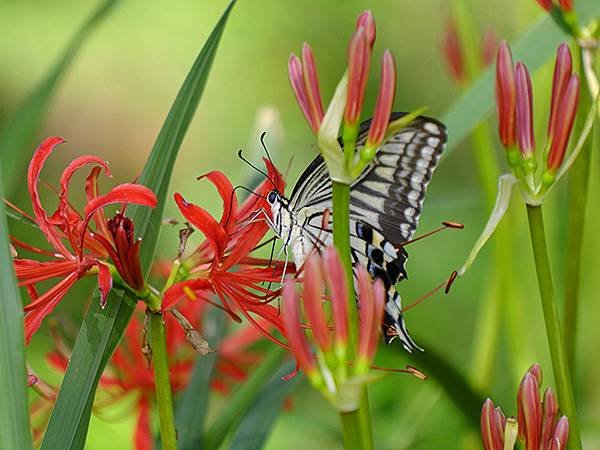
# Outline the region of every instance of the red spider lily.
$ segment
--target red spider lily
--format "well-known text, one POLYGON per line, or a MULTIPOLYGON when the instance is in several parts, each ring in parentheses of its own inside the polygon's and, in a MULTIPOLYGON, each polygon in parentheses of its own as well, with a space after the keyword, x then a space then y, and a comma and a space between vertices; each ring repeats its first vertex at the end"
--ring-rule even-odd
MULTIPOLYGON (((136 424, 133 438, 136 450, 152 450, 154 441, 151 426, 151 413, 155 405, 155 389, 154 372, 149 365, 142 348, 144 330, 143 326, 144 318, 143 305, 140 305, 126 329, 124 338, 117 349, 99 383, 100 391, 95 404, 95 411, 102 412, 126 398, 135 398, 134 407, 136 418, 136 424)), ((217 392, 224 394, 228 393, 231 387, 243 381, 249 372, 262 358, 261 353, 250 349, 262 336, 253 326, 245 326, 224 337, 217 349, 218 358, 215 364, 216 370, 210 385, 217 392)), ((197 355, 186 342, 185 332, 173 318, 171 314, 165 314, 167 351, 169 355, 169 370, 172 392, 176 394, 182 391, 187 384, 197 355)), ((181 310, 191 321, 195 328, 202 331, 201 325, 205 317, 207 303, 199 302, 186 302, 181 310)), ((57 351, 48 354, 48 362, 60 372, 66 371, 69 355, 65 353, 63 343, 56 343, 57 351)), ((46 406, 52 404, 56 396, 57 389, 46 389, 42 393, 44 401, 35 403, 34 416, 49 415, 50 409, 46 406)))
POLYGON ((61 137, 50 137, 43 141, 33 155, 28 171, 27 183, 34 214, 30 219, 35 222, 53 248, 53 252, 39 249, 13 238, 13 245, 50 258, 44 261, 21 258, 14 258, 14 265, 19 285, 26 287, 32 301, 25 306, 25 336, 28 343, 46 315, 52 311, 78 279, 87 274, 97 273, 101 299, 103 305, 112 286, 113 278, 108 260, 110 256, 121 278, 135 290, 143 286, 138 258, 139 242, 133 243, 133 223, 119 214, 113 219, 106 221, 103 208, 112 204, 133 204, 155 207, 157 201, 153 192, 145 186, 127 183, 116 186, 106 194, 99 196, 97 181, 101 170, 111 176, 106 162, 95 156, 81 156, 71 162, 61 175, 57 210, 50 216, 42 205, 38 190, 39 178, 44 165, 56 145, 65 142, 61 137), (87 202, 82 214, 75 210, 68 200, 69 185, 73 174, 86 165, 94 165, 87 179, 85 189, 87 202), (38 294, 35 284, 53 278, 61 278, 59 282, 42 294, 38 294), (131 231, 129 238, 123 239, 117 221, 131 231), (89 229, 92 221, 95 225, 95 230, 89 229))
MULTIPOLYGON (((516 421, 518 425, 518 438, 523 444, 524 450, 547 450, 551 449, 564 450, 568 439, 569 423, 566 416, 559 417, 559 410, 556 398, 550 388, 545 391, 543 403, 540 396, 540 388, 542 380, 541 367, 535 363, 526 373, 519 387, 517 396, 518 416, 516 421)), ((495 408, 492 400, 487 399, 482 407, 481 418, 481 429, 483 445, 486 450, 502 450, 506 448, 512 448, 512 445, 506 446, 507 436, 512 434, 508 429, 509 420, 507 420, 499 407, 495 408)), ((510 442, 514 443, 517 436, 513 436, 510 442)))
POLYGON ((284 331, 278 309, 268 304, 278 297, 279 291, 262 286, 262 283, 279 282, 282 275, 282 264, 276 264, 275 268, 267 266, 265 261, 249 257, 249 253, 254 249, 270 228, 263 217, 268 206, 266 198, 270 191, 275 190, 282 192, 284 185, 282 176, 270 162, 265 160, 268 177, 248 199, 239 208, 236 194, 232 185, 225 175, 220 172, 211 172, 205 175, 216 187, 223 201, 223 214, 218 221, 202 208, 185 200, 179 193, 175 193, 175 200, 182 214, 191 225, 203 233, 207 239, 181 264, 189 270, 189 279, 175 284, 165 292, 162 309, 167 310, 184 298, 194 301, 200 299, 222 308, 235 320, 240 321, 238 313, 245 317, 268 337, 278 343, 285 346, 257 321, 254 316, 262 318, 281 332, 284 331), (220 305, 211 300, 215 294, 220 299, 220 305))

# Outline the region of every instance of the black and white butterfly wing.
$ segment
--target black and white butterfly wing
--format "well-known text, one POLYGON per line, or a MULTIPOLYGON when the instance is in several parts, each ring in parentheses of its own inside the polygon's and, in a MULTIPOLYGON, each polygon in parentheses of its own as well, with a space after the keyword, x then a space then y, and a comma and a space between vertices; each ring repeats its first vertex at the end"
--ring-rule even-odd
MULTIPOLYGON (((373 277, 382 278, 388 293, 385 309, 384 333, 388 343, 398 336, 406 350, 410 352, 417 346, 408 334, 402 315, 400 297, 394 287, 397 282, 407 277, 404 265, 408 255, 402 245, 411 239, 416 229, 427 187, 445 145, 447 137, 445 126, 434 119, 420 116, 386 142, 378 151, 375 158, 351 186, 350 217, 351 244, 353 260, 365 266, 373 277)), ((296 224, 301 228, 302 238, 318 249, 332 242, 331 225, 323 227, 323 213, 332 207, 332 187, 323 158, 319 155, 302 174, 290 197, 289 208, 295 216, 303 219, 296 224)), ((364 145, 371 121, 362 123, 357 144, 357 149, 364 145)), ((391 119, 396 120, 405 113, 393 113, 391 119)))

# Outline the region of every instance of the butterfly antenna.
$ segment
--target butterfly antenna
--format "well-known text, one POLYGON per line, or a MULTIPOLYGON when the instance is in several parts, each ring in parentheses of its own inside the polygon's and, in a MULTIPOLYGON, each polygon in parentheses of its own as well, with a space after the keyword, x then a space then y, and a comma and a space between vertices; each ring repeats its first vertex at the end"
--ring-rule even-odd
POLYGON ((271 158, 268 150, 264 141, 264 139, 267 133, 268 132, 264 131, 261 133, 260 140, 261 144, 270 163, 274 166, 274 164, 271 158))
POLYGON ((400 248, 426 238, 432 235, 449 228, 458 229, 463 229, 464 225, 458 222, 444 221, 440 227, 429 232, 423 235, 413 239, 405 242, 400 245, 400 248))
POLYGON ((260 173, 267 179, 268 179, 276 190, 277 186, 271 177, 264 171, 259 168, 253 164, 243 156, 241 148, 238 152, 238 157, 247 164, 254 169, 260 173))

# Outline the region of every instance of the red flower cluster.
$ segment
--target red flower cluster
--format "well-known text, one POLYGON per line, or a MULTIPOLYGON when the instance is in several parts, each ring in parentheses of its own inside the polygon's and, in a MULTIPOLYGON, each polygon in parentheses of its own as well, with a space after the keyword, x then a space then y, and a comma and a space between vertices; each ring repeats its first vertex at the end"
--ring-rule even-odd
POLYGON ((39 178, 44 165, 56 145, 65 142, 61 137, 51 137, 43 141, 34 154, 28 169, 27 183, 33 209, 33 217, 22 213, 35 222, 54 250, 50 251, 37 248, 13 238, 13 245, 49 258, 44 261, 15 257, 14 265, 19 285, 26 287, 31 300, 25 307, 25 336, 28 343, 46 316, 52 311, 78 279, 85 275, 97 274, 102 305, 105 301, 113 283, 113 278, 116 272, 125 283, 134 290, 140 290, 144 285, 139 260, 139 240, 134 242, 132 222, 120 213, 110 220, 106 219, 103 208, 112 204, 122 204, 123 208, 130 203, 155 208, 157 200, 153 192, 145 186, 128 183, 118 185, 102 196, 98 191, 98 176, 102 171, 111 176, 106 162, 95 156, 81 156, 72 161, 63 172, 60 181, 57 210, 50 216, 42 205, 38 189, 39 178), (94 165, 86 180, 85 190, 87 202, 81 213, 74 209, 68 199, 69 187, 72 176, 86 165, 94 165), (59 282, 42 294, 38 293, 36 286, 39 282, 60 277, 59 282), (94 229, 90 229, 90 221, 96 225, 94 229), (114 266, 108 262, 109 256, 114 266))
POLYGON ((234 187, 222 172, 211 172, 203 176, 215 185, 223 201, 223 213, 218 221, 200 206, 187 202, 179 193, 175 193, 175 200, 182 214, 191 225, 203 233, 207 239, 187 257, 181 264, 189 273, 186 279, 173 285, 165 293, 161 309, 168 310, 184 298, 193 301, 200 299, 223 309, 236 321, 241 321, 239 314, 245 317, 268 337, 279 344, 283 345, 256 317, 262 318, 283 333, 284 329, 277 308, 269 304, 279 296, 279 290, 272 290, 261 284, 281 281, 283 265, 276 262, 275 267, 269 267, 267 261, 249 257, 250 252, 255 248, 269 229, 265 216, 268 205, 266 197, 271 190, 283 191, 284 183, 282 176, 269 161, 265 160, 267 167, 267 178, 249 198, 239 207, 234 187), (219 298, 220 304, 215 303, 211 298, 215 295, 219 298))
MULTIPOLYGON (((153 436, 151 424, 151 411, 155 403, 155 387, 154 372, 150 366, 142 345, 144 337, 144 307, 140 304, 125 332, 124 338, 116 350, 99 383, 100 391, 95 407, 100 411, 104 410, 126 398, 135 397, 134 408, 137 420, 134 434, 135 450, 151 450, 153 446, 153 436)), ((236 330, 221 341, 217 349, 218 358, 215 364, 216 371, 210 385, 214 390, 223 394, 229 393, 231 386, 241 382, 247 377, 248 371, 262 360, 262 354, 249 348, 263 336, 253 326, 247 325, 236 330)), ((187 385, 197 354, 186 341, 186 333, 171 314, 165 314, 166 337, 167 351, 169 355, 169 371, 172 390, 175 394, 184 390, 187 385)), ((36 380, 36 390, 44 396, 43 401, 33 403, 31 413, 41 425, 37 427, 36 433, 40 438, 50 412, 48 405, 52 404, 56 397, 56 389, 44 384, 41 380, 36 380)), ((185 302, 181 311, 190 321, 193 327, 202 333, 202 324, 206 316, 207 304, 202 302, 185 302)), ((62 343, 56 343, 57 350, 47 356, 50 365, 62 373, 66 370, 69 356, 62 343)))

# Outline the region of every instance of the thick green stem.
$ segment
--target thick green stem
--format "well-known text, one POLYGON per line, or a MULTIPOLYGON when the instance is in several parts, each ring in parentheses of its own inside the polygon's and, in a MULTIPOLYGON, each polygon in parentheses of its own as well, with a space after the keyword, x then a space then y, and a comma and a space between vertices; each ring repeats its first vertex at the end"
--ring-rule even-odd
POLYGON ((356 340, 357 310, 355 301, 353 275, 350 240, 349 219, 350 186, 342 183, 333 182, 333 238, 335 247, 338 249, 347 277, 348 282, 349 320, 349 347, 352 357, 354 357, 356 340))
MULTIPOLYGON (((580 154, 569 173, 569 197, 568 230, 565 289, 564 320, 564 331, 565 347, 569 362, 571 377, 575 378, 575 360, 577 325, 577 318, 580 300, 580 290, 584 225, 587 206, 588 190, 592 150, 592 136, 590 136, 582 149, 580 154)), ((578 116, 574 136, 578 136, 585 124, 587 112, 591 106, 592 100, 588 91, 589 89, 583 70, 580 70, 581 89, 578 116)), ((580 63, 582 58, 580 48, 580 63)))
POLYGON ((368 440, 364 438, 371 434, 370 425, 368 429, 363 428, 364 426, 364 422, 361 418, 361 408, 360 410, 340 414, 343 428, 344 440, 344 446, 345 450, 362 450, 373 449, 372 439, 368 440))
MULTIPOLYGON (((348 286, 349 316, 349 349, 350 357, 354 358, 356 351, 356 340, 357 332, 356 327, 358 322, 357 311, 355 300, 353 274, 350 248, 349 210, 350 196, 350 186, 341 183, 333 182, 333 224, 334 244, 338 250, 347 275, 348 286)), ((357 411, 341 414, 346 448, 368 450, 373 448, 373 441, 367 389, 365 388, 357 411)))
POLYGON ((535 206, 527 205, 527 209, 532 246, 546 330, 559 402, 562 412, 568 417, 570 428, 568 444, 568 449, 582 449, 581 441, 577 419, 575 401, 558 313, 558 309, 553 285, 547 248, 541 206, 535 206))
POLYGON ((168 359, 166 347, 166 340, 165 329, 162 314, 150 312, 150 340, 152 351, 152 362, 154 370, 155 384, 156 393, 159 412, 160 428, 162 447, 165 450, 176 450, 176 432, 174 419, 172 395, 169 374, 168 359))

